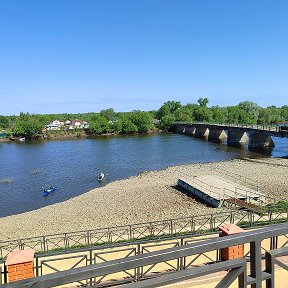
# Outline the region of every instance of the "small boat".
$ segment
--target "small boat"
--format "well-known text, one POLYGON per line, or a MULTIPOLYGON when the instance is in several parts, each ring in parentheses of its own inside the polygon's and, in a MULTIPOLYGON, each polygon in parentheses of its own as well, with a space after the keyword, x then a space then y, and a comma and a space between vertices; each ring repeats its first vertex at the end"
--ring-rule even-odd
POLYGON ((47 196, 49 194, 53 192, 57 189, 57 186, 50 186, 49 189, 47 189, 43 187, 43 191, 42 194, 43 196, 47 196))
POLYGON ((19 141, 24 142, 26 140, 25 137, 21 137, 20 139, 19 137, 19 141))
POLYGON ((102 173, 98 174, 97 179, 100 183, 103 179, 104 181, 105 174, 101 172, 102 173))

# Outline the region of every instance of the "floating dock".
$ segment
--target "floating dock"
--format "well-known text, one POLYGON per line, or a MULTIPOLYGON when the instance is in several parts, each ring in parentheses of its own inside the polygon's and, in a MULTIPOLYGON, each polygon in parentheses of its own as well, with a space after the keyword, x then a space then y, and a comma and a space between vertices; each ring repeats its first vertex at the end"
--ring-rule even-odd
POLYGON ((215 207, 220 207, 225 201, 230 202, 236 202, 235 199, 246 201, 249 203, 253 202, 256 203, 262 203, 265 198, 265 195, 256 191, 235 183, 233 183, 220 177, 212 175, 208 175, 194 176, 190 177, 186 175, 182 175, 184 176, 179 177, 177 184, 194 196, 195 196, 210 206, 215 207))

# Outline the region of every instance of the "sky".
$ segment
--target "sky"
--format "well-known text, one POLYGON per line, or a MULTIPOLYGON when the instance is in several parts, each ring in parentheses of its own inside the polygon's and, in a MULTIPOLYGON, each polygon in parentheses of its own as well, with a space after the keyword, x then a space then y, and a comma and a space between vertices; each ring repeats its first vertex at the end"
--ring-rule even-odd
POLYGON ((158 109, 169 100, 180 101, 182 105, 189 103, 196 103, 199 98, 209 98, 209 106, 217 105, 222 106, 236 105, 242 101, 250 100, 264 107, 275 105, 279 107, 288 104, 288 0, 112 0, 0 0, 0 115, 17 115, 21 112, 48 114, 53 113, 75 113, 98 112, 104 109, 112 108, 117 112, 137 110, 149 111, 158 109))

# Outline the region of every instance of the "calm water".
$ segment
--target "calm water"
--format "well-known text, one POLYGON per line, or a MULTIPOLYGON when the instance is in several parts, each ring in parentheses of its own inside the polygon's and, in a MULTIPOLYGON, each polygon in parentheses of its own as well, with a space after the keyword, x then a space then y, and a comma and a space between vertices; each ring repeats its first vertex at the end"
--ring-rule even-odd
MULTIPOLYGON (((107 182, 125 178, 147 170, 159 170, 168 166, 198 162, 210 162, 241 157, 262 157, 245 149, 233 148, 186 136, 165 134, 166 135, 138 136, 114 137, 100 137, 96 139, 86 139, 38 142, 0 143, 0 159, 1 163, 0 174, 0 182, 7 178, 14 181, 10 184, 0 184, 0 217, 24 212, 65 200, 90 190, 100 185, 96 180, 96 174, 101 171, 108 173, 107 182), (59 189, 45 198, 42 194, 42 187, 46 184, 57 184, 59 189)), ((270 152, 272 156, 288 156, 287 139, 276 139, 276 147, 270 152)))

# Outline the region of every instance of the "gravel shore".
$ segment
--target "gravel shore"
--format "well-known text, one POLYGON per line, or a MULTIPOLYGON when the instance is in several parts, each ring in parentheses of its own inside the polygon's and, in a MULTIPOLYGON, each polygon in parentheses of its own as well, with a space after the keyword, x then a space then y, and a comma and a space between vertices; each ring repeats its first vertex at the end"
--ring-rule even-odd
POLYGON ((258 186, 260 192, 278 200, 288 199, 288 160, 276 158, 260 159, 237 159, 229 161, 175 166, 159 171, 144 172, 136 176, 110 183, 102 187, 94 189, 84 194, 60 203, 17 215, 0 218, 0 239, 4 240, 81 230, 122 225, 167 219, 215 213, 222 211, 227 208, 210 208, 187 195, 176 185, 178 177, 184 174, 189 176, 206 175, 217 175, 227 180, 244 185, 251 188, 258 186))

